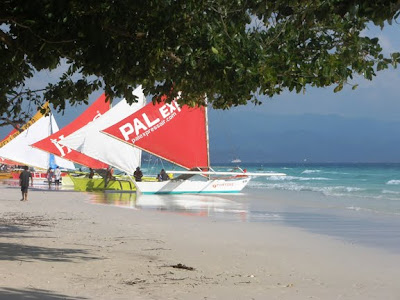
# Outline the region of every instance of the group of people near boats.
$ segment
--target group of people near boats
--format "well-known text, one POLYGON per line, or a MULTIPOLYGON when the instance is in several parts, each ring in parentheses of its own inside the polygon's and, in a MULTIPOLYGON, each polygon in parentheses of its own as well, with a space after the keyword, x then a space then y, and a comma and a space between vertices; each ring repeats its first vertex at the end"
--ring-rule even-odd
MULTIPOLYGON (((166 181, 171 179, 164 169, 161 169, 160 173, 158 175, 157 173, 156 179, 161 182, 162 181, 166 181)), ((133 174, 135 181, 141 182, 143 177, 143 173, 140 167, 137 167, 133 174)), ((114 179, 113 172, 113 168, 108 168, 106 174, 106 178, 107 180, 111 180, 114 179)), ((88 176, 89 179, 92 179, 94 175, 94 171, 91 167, 88 176)))
MULTIPOLYGON (((168 174, 166 173, 164 169, 162 169, 158 175, 157 173, 156 179, 159 181, 165 181, 170 180, 170 178, 168 174)), ((135 181, 141 182, 142 180, 143 174, 140 168, 141 167, 137 167, 133 175, 134 175, 135 181)))
POLYGON ((54 182, 56 186, 59 186, 61 181, 61 171, 58 165, 55 169, 51 168, 51 167, 49 168, 47 173, 47 177, 49 188, 50 188, 52 182, 54 177, 54 182))

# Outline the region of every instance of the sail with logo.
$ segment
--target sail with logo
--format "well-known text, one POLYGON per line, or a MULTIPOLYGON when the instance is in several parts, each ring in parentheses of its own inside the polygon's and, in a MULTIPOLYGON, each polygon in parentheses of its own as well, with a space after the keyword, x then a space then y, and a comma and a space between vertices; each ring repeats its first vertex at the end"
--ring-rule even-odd
POLYGON ((108 167, 108 165, 98 160, 72 149, 62 145, 58 142, 87 124, 96 120, 110 109, 110 103, 106 101, 106 97, 104 93, 88 108, 78 117, 72 122, 60 130, 45 138, 33 144, 32 146, 47 152, 87 167, 95 169, 104 169, 108 167))
MULTIPOLYGON (((170 104, 163 101, 155 104, 151 103, 102 131, 104 133, 136 148, 141 149, 188 170, 185 171, 167 171, 167 173, 176 173, 181 175, 173 179, 159 182, 149 182, 145 181, 135 182, 137 189, 144 194, 202 193, 236 193, 241 191, 250 180, 252 174, 245 173, 241 168, 239 172, 216 172, 210 167, 209 158, 208 132, 207 123, 207 112, 205 107, 198 107, 180 106, 175 99, 170 104), (222 174, 226 178, 220 178, 222 174)), ((285 174, 267 173, 263 176, 277 176, 285 174)))
POLYGON ((52 157, 52 155, 44 151, 35 148, 30 145, 46 137, 59 130, 58 126, 54 117, 51 113, 48 103, 43 106, 45 113, 43 113, 39 110, 29 121, 18 130, 12 131, 8 137, 1 142, 0 149, 0 156, 4 158, 15 162, 22 165, 26 165, 45 170, 53 163, 61 168, 74 170, 75 168, 74 163, 57 156, 52 157))
POLYGON ((102 131, 119 140, 171 162, 187 169, 198 167, 209 168, 207 133, 205 121, 206 116, 204 107, 191 108, 187 106, 180 107, 175 100, 170 103, 161 102, 154 105, 150 103, 138 111, 127 117, 113 126, 102 131))

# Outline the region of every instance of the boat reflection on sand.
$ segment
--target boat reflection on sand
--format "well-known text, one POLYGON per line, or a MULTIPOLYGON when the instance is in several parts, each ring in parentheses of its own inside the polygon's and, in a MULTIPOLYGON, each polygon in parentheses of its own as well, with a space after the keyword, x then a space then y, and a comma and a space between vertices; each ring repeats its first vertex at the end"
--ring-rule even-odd
POLYGON ((189 194, 179 195, 138 195, 135 193, 107 192, 103 193, 92 193, 90 199, 93 204, 105 204, 140 210, 154 210, 166 212, 171 212, 188 215, 203 216, 213 216, 221 214, 237 214, 241 219, 243 214, 247 214, 247 207, 243 204, 222 197, 207 195, 193 195, 189 194))

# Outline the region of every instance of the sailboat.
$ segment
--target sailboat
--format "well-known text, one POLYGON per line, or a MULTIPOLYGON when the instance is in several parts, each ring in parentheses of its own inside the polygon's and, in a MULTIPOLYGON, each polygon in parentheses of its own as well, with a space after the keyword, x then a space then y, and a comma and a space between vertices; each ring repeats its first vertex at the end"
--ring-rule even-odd
POLYGON ((60 140, 87 124, 96 120, 110 109, 110 103, 106 102, 106 98, 105 94, 103 94, 78 117, 72 122, 60 130, 31 145, 34 147, 47 152, 87 167, 94 169, 105 169, 109 166, 102 162, 84 154, 64 146, 59 143, 60 140))
POLYGON ((207 117, 207 111, 205 107, 192 108, 188 106, 179 106, 175 99, 171 103, 161 102, 155 104, 151 103, 102 131, 107 135, 136 148, 146 151, 185 169, 187 171, 167 171, 167 173, 181 174, 171 180, 159 182, 149 182, 145 181, 135 182, 138 191, 144 194, 170 194, 193 193, 238 193, 247 185, 252 176, 281 176, 286 175, 281 173, 247 173, 240 169, 241 172, 217 172, 210 168, 207 117), (215 179, 211 176, 220 176, 215 179))
MULTIPOLYGON (((46 137, 59 130, 58 126, 54 117, 51 113, 47 115, 38 111, 30 121, 29 121, 18 130, 13 131, 8 137, 1 142, 0 156, 4 158, 15 162, 22 165, 26 165, 37 168, 42 170, 46 170, 50 167, 54 168, 57 166, 64 169, 74 170, 75 168, 73 163, 60 157, 55 156, 33 147, 30 145, 46 137)), ((47 102, 43 107, 43 108, 47 113, 50 109, 47 102)), ((36 174, 38 178, 43 178, 42 174, 36 174)))
MULTIPOLYGON (((132 92, 137 98, 137 102, 131 105, 124 99, 109 110, 91 122, 69 134, 59 141, 61 145, 97 160, 108 166, 116 168, 128 174, 132 175, 136 168, 140 164, 141 156, 141 151, 106 135, 99 131, 108 127, 143 107, 146 102, 141 85, 132 92)), ((129 180, 114 180, 108 181, 104 179, 96 180, 90 180, 87 178, 78 178, 72 178, 76 190, 102 190, 106 189, 119 190, 135 190, 135 185, 129 180)))

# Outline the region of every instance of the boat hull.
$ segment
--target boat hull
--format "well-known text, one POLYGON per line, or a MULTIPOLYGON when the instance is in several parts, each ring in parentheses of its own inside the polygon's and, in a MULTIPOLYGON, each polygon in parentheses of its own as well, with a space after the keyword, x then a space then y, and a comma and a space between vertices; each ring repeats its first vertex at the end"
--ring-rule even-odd
POLYGON ((113 190, 132 191, 136 191, 136 188, 133 182, 129 180, 109 180, 106 187, 105 184, 105 180, 102 178, 96 178, 90 179, 86 177, 76 177, 70 176, 74 186, 74 190, 81 191, 92 191, 113 190))
POLYGON ((12 174, 9 172, 0 172, 0 179, 10 179, 12 178, 12 174))
POLYGON ((247 185, 250 180, 250 177, 244 177, 242 178, 233 179, 227 180, 223 179, 205 180, 173 180, 161 182, 135 182, 136 186, 139 192, 143 194, 209 194, 232 193, 237 193, 241 192, 243 188, 247 185))

